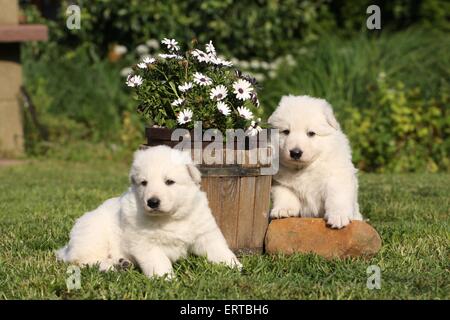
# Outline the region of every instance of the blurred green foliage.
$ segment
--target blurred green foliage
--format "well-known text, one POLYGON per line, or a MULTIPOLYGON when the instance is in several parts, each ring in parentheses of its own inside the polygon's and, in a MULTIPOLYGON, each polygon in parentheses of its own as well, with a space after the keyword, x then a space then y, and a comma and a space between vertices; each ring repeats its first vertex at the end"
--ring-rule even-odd
POLYGON ((359 168, 368 171, 389 171, 393 172, 450 170, 450 138, 450 45, 447 35, 416 30, 411 30, 395 34, 387 34, 375 39, 362 35, 346 41, 331 37, 323 38, 316 46, 296 55, 296 67, 283 67, 274 79, 264 82, 266 90, 262 90, 262 102, 268 116, 277 105, 281 97, 286 94, 304 94, 325 98, 331 103, 351 142, 353 151, 353 159, 359 168))
POLYGON ((382 75, 378 80, 377 87, 368 95, 368 104, 373 107, 360 109, 353 107, 348 107, 342 113, 346 115, 342 117, 345 130, 348 134, 353 146, 353 159, 359 168, 366 171, 388 172, 407 172, 420 171, 433 172, 450 169, 450 107, 450 92, 448 87, 435 98, 424 99, 418 87, 411 89, 406 88, 402 82, 392 84, 382 75))
POLYGON ((80 47, 62 54, 50 46, 47 51, 39 60, 33 60, 33 46, 25 46, 22 54, 23 58, 25 86, 31 97, 42 126, 46 128, 48 136, 43 139, 28 113, 25 119, 26 148, 29 153, 35 155, 54 155, 63 158, 78 158, 77 152, 68 154, 63 149, 75 141, 80 141, 94 143, 105 143, 113 149, 124 148, 139 146, 135 140, 130 140, 129 135, 130 127, 124 124, 132 121, 135 129, 139 128, 143 132, 143 125, 135 111, 135 103, 124 89, 123 79, 119 76, 120 70, 119 66, 110 63, 106 60, 100 60, 97 56, 90 54, 86 47, 80 47), (131 110, 134 116, 129 116, 131 110), (112 143, 117 147, 111 147, 112 143))
POLYGON ((383 0, 379 1, 367 0, 354 0, 350 1, 340 0, 332 0, 328 2, 330 10, 335 18, 338 28, 347 33, 351 33, 355 31, 367 32, 366 25, 362 22, 361 14, 365 13, 368 6, 375 4, 379 6, 381 10, 381 15, 382 29, 388 29, 392 31, 407 28, 413 25, 421 25, 425 27, 430 27, 444 31, 450 31, 450 22, 449 18, 450 12, 450 2, 445 0, 383 0))
POLYGON ((382 31, 366 30, 366 7, 372 3, 368 0, 345 1, 341 0, 310 1, 306 0, 258 0, 248 1, 226 0, 182 1, 62 0, 58 19, 54 21, 44 20, 32 6, 24 8, 28 22, 42 22, 49 25, 50 41, 43 43, 29 43, 23 46, 22 54, 26 87, 37 109, 39 119, 48 132, 48 137, 44 140, 26 113, 26 148, 30 154, 80 160, 96 157, 108 158, 129 153, 143 142, 143 124, 135 110, 136 105, 119 72, 136 58, 134 48, 150 39, 171 37, 186 43, 194 38, 203 43, 212 40, 219 51, 227 56, 247 60, 257 59, 270 63, 287 54, 294 56, 295 64, 283 62, 273 78, 263 82, 260 98, 267 117, 275 107, 281 96, 287 94, 307 94, 326 98, 333 106, 352 144, 356 165, 365 171, 390 171, 449 170, 449 140, 450 18, 450 2, 443 0, 408 0, 377 1, 382 13, 382 31), (73 2, 81 6, 81 30, 68 30, 65 25, 65 8, 73 2), (126 58, 114 63, 105 59, 113 44, 126 45, 130 53, 126 58))
MULTIPOLYGON (((356 32, 369 32, 366 27, 366 8, 374 2, 370 0, 345 1, 341 0, 253 0, 249 1, 231 0, 168 0, 164 1, 152 0, 76 0, 62 0, 59 18, 55 21, 50 22, 52 40, 65 48, 74 48, 81 44, 89 46, 100 55, 105 55, 110 45, 116 42, 131 48, 152 38, 160 39, 164 37, 175 38, 182 42, 188 42, 194 38, 203 44, 212 39, 220 52, 239 58, 247 59, 252 58, 272 59, 292 51, 302 44, 312 43, 324 34, 331 33, 335 35, 350 35, 356 32), (65 27, 66 21, 65 8, 74 3, 81 7, 81 30, 69 30, 65 27)), ((382 13, 382 29, 398 30, 416 23, 450 32, 450 2, 443 0, 420 0, 416 1, 398 0, 377 1, 382 13)))
MULTIPOLYGON (((164 37, 173 38, 185 43, 195 38, 201 43, 206 43, 212 40, 216 45, 218 51, 238 57, 245 58, 258 56, 266 59, 273 58, 278 54, 291 50, 294 44, 291 40, 298 39, 308 42, 317 38, 319 34, 333 30, 334 24, 332 16, 328 12, 326 1, 270 0, 245 1, 229 0, 207 0, 203 1, 191 0, 178 1, 174 0, 163 1, 115 0, 79 0, 75 2, 81 7, 81 29, 68 31, 65 27, 65 11, 61 9, 59 19, 51 23, 52 37, 58 44, 68 48, 77 47, 80 43, 87 44, 100 54, 104 56, 110 44, 117 43, 133 48, 151 38, 160 39, 164 37)), ((65 8, 74 1, 63 0, 61 8, 65 8)))

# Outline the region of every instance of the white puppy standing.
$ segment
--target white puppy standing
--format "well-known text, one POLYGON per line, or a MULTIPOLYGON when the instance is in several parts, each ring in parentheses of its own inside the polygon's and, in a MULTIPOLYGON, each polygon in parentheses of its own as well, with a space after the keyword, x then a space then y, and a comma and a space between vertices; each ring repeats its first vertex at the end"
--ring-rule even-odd
POLYGON ((108 200, 95 210, 87 213, 77 220, 71 232, 69 244, 57 251, 57 257, 63 261, 85 265, 99 264, 100 270, 108 270, 126 260, 137 263, 147 277, 168 275, 172 277, 172 263, 185 256, 190 252, 207 257, 209 261, 216 263, 224 263, 232 267, 241 267, 241 265, 227 244, 211 213, 205 193, 200 190, 201 175, 188 154, 163 146, 159 146, 136 152, 130 173, 131 187, 122 196, 108 200))
POLYGON ((272 218, 295 217, 324 217, 329 225, 334 228, 341 228, 349 224, 351 220, 362 220, 357 200, 357 194, 358 184, 356 175, 357 171, 351 161, 351 151, 348 140, 341 130, 330 105, 324 100, 307 96, 285 96, 281 100, 279 105, 269 119, 269 123, 280 130, 280 170, 274 177, 274 184, 272 188, 273 209, 270 214, 272 218))

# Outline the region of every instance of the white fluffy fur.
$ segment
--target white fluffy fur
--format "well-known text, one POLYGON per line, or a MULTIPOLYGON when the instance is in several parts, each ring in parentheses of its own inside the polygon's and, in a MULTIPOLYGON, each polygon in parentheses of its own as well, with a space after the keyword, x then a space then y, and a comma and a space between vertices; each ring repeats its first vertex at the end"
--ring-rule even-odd
POLYGON ((361 220, 357 198, 358 183, 355 169, 351 160, 351 150, 347 139, 335 118, 331 107, 325 100, 306 96, 285 96, 269 119, 269 123, 280 130, 280 170, 274 177, 274 185, 272 189, 273 208, 270 217, 279 218, 295 216, 308 217, 324 217, 329 225, 334 228, 341 228, 345 226, 352 220, 361 220), (300 159, 295 160, 290 157, 290 150, 300 148, 303 153, 300 159), (314 136, 308 136, 309 130, 317 134, 314 136), (282 132, 289 129, 288 134, 282 132))
POLYGON ((167 275, 172 277, 172 263, 192 252, 194 254, 206 256, 209 261, 216 263, 224 263, 232 267, 242 267, 228 246, 211 213, 205 193, 200 190, 200 172, 192 163, 189 155, 165 146, 159 146, 136 152, 130 173, 131 188, 119 197, 110 199, 93 211, 87 213, 77 220, 71 232, 69 244, 57 251, 57 257, 61 260, 82 265, 93 265, 98 264, 101 270, 113 269, 120 259, 126 259, 138 265, 147 277, 167 275), (159 209, 152 209, 147 204, 147 199, 157 197, 161 201, 159 209), (167 185, 167 180, 173 180, 175 184, 167 185), (146 186, 142 185, 144 181, 148 182, 146 186))

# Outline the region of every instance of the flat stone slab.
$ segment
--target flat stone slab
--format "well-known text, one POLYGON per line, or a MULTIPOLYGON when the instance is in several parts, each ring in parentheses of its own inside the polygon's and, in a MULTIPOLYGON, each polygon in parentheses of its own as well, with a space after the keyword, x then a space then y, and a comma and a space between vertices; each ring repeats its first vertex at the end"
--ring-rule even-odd
POLYGON ((371 256, 377 253, 381 247, 381 238, 375 229, 364 221, 353 221, 346 227, 338 230, 328 227, 324 219, 318 218, 285 218, 272 220, 269 225, 266 235, 265 242, 265 249, 267 253, 272 254, 281 253, 289 255, 295 253, 315 253, 328 259, 364 256, 371 256))

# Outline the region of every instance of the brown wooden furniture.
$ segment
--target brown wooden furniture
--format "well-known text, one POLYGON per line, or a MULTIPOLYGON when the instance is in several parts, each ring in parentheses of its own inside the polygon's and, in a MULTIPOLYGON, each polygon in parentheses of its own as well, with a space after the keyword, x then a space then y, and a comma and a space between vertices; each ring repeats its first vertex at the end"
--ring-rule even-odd
POLYGON ((47 26, 43 25, 29 24, 31 25, 0 25, 0 42, 4 43, 11 42, 39 41, 44 41, 48 40, 48 31, 47 26))

